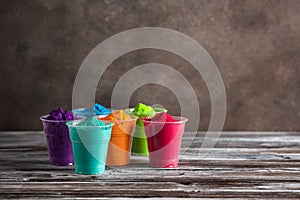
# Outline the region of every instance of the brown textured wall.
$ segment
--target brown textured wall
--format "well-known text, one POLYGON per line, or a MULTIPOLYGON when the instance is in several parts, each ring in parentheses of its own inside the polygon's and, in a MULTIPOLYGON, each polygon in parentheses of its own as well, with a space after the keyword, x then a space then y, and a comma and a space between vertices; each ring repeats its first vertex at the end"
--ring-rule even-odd
MULTIPOLYGON (((0 98, 0 130, 41 130, 39 116, 59 106, 71 109, 71 100, 72 88, 76 73, 85 56, 99 43, 114 34, 132 28, 148 26, 164 27, 183 32, 198 41, 210 54, 218 66, 223 78, 227 94, 227 115, 224 130, 300 130, 300 2, 296 0, 278 0, 221 1, 217 0, 209 1, 181 1, 177 0, 161 1, 111 1, 107 1, 29 0, 1 0, 0 5, 0 98)), ((210 101, 207 89, 202 79, 187 62, 172 54, 154 50, 141 50, 122 56, 109 67, 100 82, 96 96, 97 100, 107 106, 110 106, 110 96, 115 83, 121 75, 136 65, 151 62, 163 63, 175 68, 189 79, 199 98, 201 113, 201 130, 207 130, 210 114, 210 101)), ((131 100, 132 105, 142 100, 149 104, 158 103, 164 105, 176 115, 179 111, 179 105, 174 95, 166 88, 155 85, 146 85, 137 90, 131 100), (151 94, 145 93, 150 90, 151 94)))

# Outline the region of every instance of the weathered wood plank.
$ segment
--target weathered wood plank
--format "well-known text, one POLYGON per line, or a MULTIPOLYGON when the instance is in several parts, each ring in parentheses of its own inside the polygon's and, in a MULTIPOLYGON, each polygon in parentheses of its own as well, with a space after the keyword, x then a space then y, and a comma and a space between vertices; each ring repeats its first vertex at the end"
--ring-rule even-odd
POLYGON ((74 173, 74 166, 60 167, 49 165, 46 145, 44 136, 42 132, 0 132, 0 197, 5 198, 72 198, 76 197, 87 198, 110 197, 174 197, 231 198, 257 198, 300 199, 300 134, 296 132, 265 132, 261 133, 253 132, 226 132, 221 135, 214 149, 204 158, 199 158, 199 152, 204 133, 199 133, 196 138, 186 136, 183 142, 194 141, 193 145, 181 156, 179 169, 156 169, 149 166, 147 157, 133 156, 129 165, 120 167, 108 167, 104 175, 91 176, 78 175, 74 173))

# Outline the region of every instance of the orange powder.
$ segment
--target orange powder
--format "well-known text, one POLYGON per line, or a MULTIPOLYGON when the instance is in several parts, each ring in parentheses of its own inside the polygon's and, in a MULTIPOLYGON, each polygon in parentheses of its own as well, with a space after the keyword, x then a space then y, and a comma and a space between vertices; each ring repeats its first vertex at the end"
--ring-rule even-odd
POLYGON ((115 110, 115 111, 107 116, 102 118, 98 118, 101 120, 106 120, 115 122, 121 120, 131 120, 131 119, 130 115, 126 114, 123 110, 115 110))
POLYGON ((108 149, 107 160, 107 165, 111 166, 118 165, 124 165, 129 163, 130 161, 130 157, 132 140, 132 136, 134 132, 135 128, 135 125, 137 118, 136 116, 131 117, 131 116, 127 114, 122 110, 115 110, 114 112, 105 117, 100 118, 97 118, 101 120, 114 122, 114 127, 113 125, 111 137, 108 149))

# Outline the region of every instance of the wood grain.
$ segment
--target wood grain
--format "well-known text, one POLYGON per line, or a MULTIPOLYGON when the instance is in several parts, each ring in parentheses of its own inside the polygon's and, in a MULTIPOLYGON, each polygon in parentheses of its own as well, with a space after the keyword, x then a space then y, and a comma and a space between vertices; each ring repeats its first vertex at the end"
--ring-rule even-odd
POLYGON ((214 149, 204 158, 199 159, 199 152, 205 133, 199 133, 195 139, 187 133, 182 145, 193 141, 192 145, 181 155, 179 167, 175 169, 161 169, 151 168, 148 164, 148 157, 132 156, 130 165, 119 167, 108 167, 104 175, 75 175, 74 166, 60 167, 50 165, 48 161, 47 148, 43 132, 0 132, 0 198, 84 198, 142 197, 177 198, 197 197, 206 198, 228 198, 233 199, 256 198, 289 199, 300 199, 300 133, 294 132, 223 132, 214 149))

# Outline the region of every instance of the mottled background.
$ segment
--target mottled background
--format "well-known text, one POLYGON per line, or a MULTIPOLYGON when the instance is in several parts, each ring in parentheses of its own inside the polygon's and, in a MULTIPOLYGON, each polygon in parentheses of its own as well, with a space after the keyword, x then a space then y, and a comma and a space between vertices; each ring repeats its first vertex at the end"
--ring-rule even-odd
MULTIPOLYGON (((0 112, 0 130, 41 130, 40 116, 59 106, 70 109, 73 83, 78 69, 84 58, 100 42, 115 34, 128 29, 149 26, 165 27, 185 33, 199 42, 210 54, 219 68, 225 84, 227 95, 227 115, 224 130, 264 130, 268 131, 289 130, 300 130, 300 1, 284 0, 218 1, 187 1, 175 0, 165 1, 141 0, 137 1, 55 0, 0 0, 0 7, 0 112)), ((127 71, 137 65, 150 62, 162 63, 173 67, 184 75, 191 83, 197 94, 201 111, 200 130, 207 130, 210 117, 210 100, 208 91, 202 78, 186 61, 171 53, 149 49, 132 52, 121 57, 109 67, 99 83, 96 100, 106 106, 110 106, 111 92, 119 77, 127 71)), ((179 104, 174 94, 165 87, 149 84, 138 89, 131 99, 131 106, 140 101, 150 104, 159 103, 171 110, 172 114, 179 114, 179 104)))

